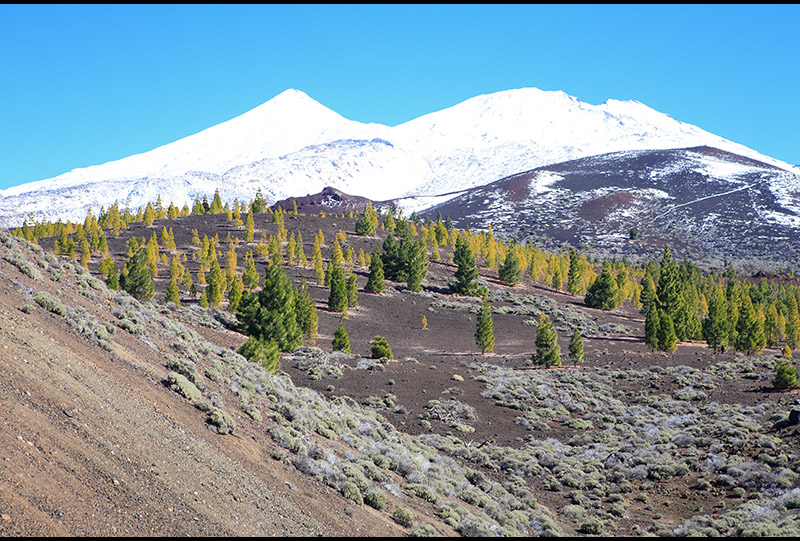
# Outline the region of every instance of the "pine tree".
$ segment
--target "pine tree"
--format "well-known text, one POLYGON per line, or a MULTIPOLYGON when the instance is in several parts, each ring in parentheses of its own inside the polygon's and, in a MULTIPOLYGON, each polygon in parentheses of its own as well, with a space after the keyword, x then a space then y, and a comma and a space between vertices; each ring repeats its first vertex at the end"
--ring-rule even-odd
POLYGON ((367 283, 364 289, 366 293, 371 293, 378 294, 382 293, 385 289, 383 266, 380 249, 376 249, 371 258, 370 263, 370 271, 367 283))
POLYGON ((115 266, 112 258, 108 256, 101 261, 99 266, 98 271, 103 276, 107 278, 112 271, 116 272, 115 266))
POLYGON ((794 295, 789 295, 788 298, 785 328, 785 341, 789 348, 793 350, 800 347, 800 312, 798 309, 798 304, 794 295))
POLYGON ((208 298, 206 290, 208 288, 203 288, 201 292, 200 297, 198 302, 200 307, 207 309, 209 306, 208 298))
POLYGON ((171 280, 169 285, 166 290, 165 298, 165 302, 168 303, 172 302, 178 306, 180 306, 180 298, 179 291, 176 280, 171 280))
POLYGON ((242 276, 243 285, 246 291, 251 291, 259 286, 260 277, 256 269, 252 251, 248 251, 245 256, 245 267, 242 276))
POLYGON ((512 247, 507 253, 503 264, 498 271, 500 280, 504 282, 507 286, 513 287, 517 285, 521 282, 523 272, 518 254, 516 249, 512 247))
POLYGON ((329 263, 330 291, 328 302, 329 310, 336 312, 346 312, 348 305, 348 300, 347 287, 342 268, 340 263, 334 259, 329 263))
POLYGON ((306 278, 303 278, 299 287, 296 292, 295 299, 297 314, 297 321, 304 335, 312 339, 316 337, 318 330, 318 317, 315 303, 311 298, 307 288, 306 278))
POLYGON ((349 273, 346 278, 347 300, 348 307, 357 307, 359 303, 358 302, 358 292, 357 279, 355 273, 349 273))
POLYGON ((157 237, 155 231, 153 231, 146 245, 146 254, 148 263, 153 277, 158 277, 158 271, 157 264, 159 248, 157 237))
POLYGON ((294 290, 283 268, 279 265, 272 263, 267 268, 264 279, 264 285, 259 293, 244 293, 239 308, 244 329, 247 335, 256 337, 265 341, 274 340, 277 344, 280 351, 290 351, 302 344, 302 332, 298 324, 294 290))
POLYGON ((229 303, 227 309, 230 313, 236 313, 242 298, 244 291, 244 285, 241 276, 237 275, 230 281, 231 285, 228 294, 228 299, 229 303))
POLYGON ((129 255, 128 260, 125 266, 126 272, 123 273, 123 278, 120 283, 121 287, 135 298, 141 301, 151 299, 154 295, 154 286, 153 277, 147 259, 146 247, 142 245, 139 238, 134 237, 128 241, 128 249, 129 255))
POLYGON ((109 289, 116 291, 119 290, 119 276, 117 270, 112 266, 109 271, 106 283, 109 289))
POLYGON ((766 345, 771 348, 776 346, 778 344, 779 334, 778 325, 779 327, 779 314, 776 306, 774 303, 770 303, 766 310, 764 324, 764 330, 766 341, 766 345))
POLYGON ((673 352, 677 349, 677 338, 671 317, 664 311, 659 314, 660 318, 660 324, 658 340, 659 344, 658 350, 673 352))
POLYGON ((619 289, 615 277, 613 276, 610 262, 606 260, 603 265, 601 273, 589 288, 585 297, 584 301, 588 306, 608 311, 613 310, 619 306, 619 289))
POLYGON ((650 303, 649 311, 648 311, 645 322, 645 344, 652 349, 656 350, 659 349, 659 338, 661 330, 661 324, 660 311, 656 303, 650 303))
POLYGON ((536 352, 533 357, 533 363, 547 367, 554 366, 561 366, 561 354, 556 330, 548 316, 543 313, 540 318, 535 342, 536 346, 536 352))
POLYGON ((747 354, 751 354, 762 351, 766 344, 766 337, 763 330, 763 325, 756 312, 753 306, 750 295, 744 295, 737 323, 737 335, 735 343, 736 350, 747 354))
POLYGON ((661 309, 671 317, 677 341, 681 341, 691 338, 690 317, 690 308, 686 299, 686 285, 681 275, 681 271, 679 266, 672 257, 669 247, 665 247, 664 254, 662 259, 656 295, 661 304, 661 309))
POLYGON ((369 201, 363 213, 355 225, 355 230, 356 234, 364 236, 374 236, 376 232, 378 224, 378 216, 371 203, 369 201))
POLYGON ((405 231, 399 240, 393 235, 389 235, 385 240, 382 246, 382 255, 384 274, 385 278, 394 281, 404 282, 408 280, 409 263, 412 258, 414 244, 409 231, 405 231))
POLYGON ((582 266, 578 252, 574 248, 570 250, 569 257, 569 268, 567 278, 567 290, 570 294, 577 295, 581 293, 583 288, 582 277, 582 266))
POLYGON ((556 266, 553 272, 551 286, 554 290, 560 291, 563 285, 563 281, 560 267, 556 266))
POLYGON ((708 313, 702 324, 702 329, 703 337, 711 349, 716 353, 723 351, 728 342, 728 318, 727 301, 722 291, 721 287, 717 285, 710 291, 708 299, 708 313))
POLYGON ((150 203, 148 203, 143 214, 143 221, 144 225, 148 226, 152 226, 156 217, 155 211, 150 203))
POLYGON ((486 293, 481 300, 481 306, 477 318, 477 326, 475 335, 476 343, 482 354, 489 352, 493 352, 493 348, 495 343, 493 332, 493 324, 491 306, 486 293))
POLYGON ((218 214, 223 212, 223 206, 220 194, 218 189, 216 189, 212 202, 208 210, 208 213, 213 214, 218 214))
POLYGON ((312 251, 312 265, 313 267, 315 280, 318 285, 323 285, 325 280, 325 272, 324 270, 321 249, 322 242, 320 240, 319 235, 316 236, 312 251))
POLYGON ((422 281, 427 274, 429 263, 427 252, 427 248, 424 241, 421 240, 414 243, 408 263, 407 280, 407 285, 410 291, 420 291, 422 281))
POLYGON ((207 279, 208 285, 205 290, 209 306, 216 307, 220 307, 226 288, 226 280, 222 270, 216 257, 215 256, 211 262, 211 267, 209 271, 207 279))
POLYGON ((387 340, 382 336, 378 335, 370 342, 371 348, 371 355, 373 359, 379 359, 383 358, 392 359, 393 355, 387 340))
POLYGON ((583 340, 578 328, 575 328, 568 347, 568 351, 569 357, 573 364, 578 365, 583 362, 584 350, 583 340))
POLYGON ((348 334, 344 326, 343 321, 340 321, 340 324, 334 335, 334 338, 332 346, 334 351, 340 351, 346 353, 351 353, 351 348, 348 334))
POLYGON ((477 280, 478 276, 477 265, 474 253, 466 240, 459 235, 457 239, 454 254, 454 263, 458 266, 454 276, 455 280, 451 285, 451 289, 456 293, 468 296, 475 296, 478 292, 478 285, 477 280))
POLYGON ((266 370, 273 373, 277 372, 280 365, 280 350, 276 341, 268 339, 262 339, 251 335, 246 342, 236 351, 251 362, 258 363, 266 370))
POLYGON ((644 315, 648 314, 650 310, 650 305, 654 303, 658 304, 655 287, 652 277, 646 273, 641 282, 641 288, 640 299, 641 305, 640 313, 644 315))

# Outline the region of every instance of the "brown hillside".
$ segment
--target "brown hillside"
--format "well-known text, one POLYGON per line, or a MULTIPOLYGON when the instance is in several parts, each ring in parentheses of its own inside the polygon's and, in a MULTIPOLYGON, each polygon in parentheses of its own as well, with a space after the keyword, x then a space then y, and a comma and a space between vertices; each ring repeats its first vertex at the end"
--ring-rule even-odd
MULTIPOLYGON (((155 300, 142 303, 107 289, 98 278, 99 257, 89 263, 91 274, 49 252, 53 239, 33 248, 4 233, 0 247, 0 388, 5 426, 0 439, 0 532, 4 535, 448 535, 746 535, 785 535, 795 532, 800 464, 795 429, 786 425, 795 396, 771 387, 775 350, 757 356, 715 355, 701 343, 680 344, 676 353, 651 352, 643 343, 643 318, 629 302, 611 313, 586 307, 582 299, 525 277, 519 286, 507 288, 481 260, 481 282, 489 288, 496 342, 493 353, 481 355, 475 343, 477 298, 454 295, 449 288, 455 269, 448 246, 431 263, 420 293, 392 281, 382 295, 366 294, 367 268, 356 267, 360 301, 345 318, 327 309, 328 289, 315 284, 311 268, 283 264, 295 286, 305 277, 319 316, 319 336, 281 358, 280 375, 271 375, 232 352, 244 342, 232 315, 219 309, 204 310, 183 290, 180 307, 163 304, 167 267, 160 263, 155 300), (544 369, 530 366, 539 314, 553 318, 564 358, 562 368, 544 369), (584 334, 585 360, 579 367, 567 361, 567 343, 574 327, 584 334), (377 334, 388 338, 394 359, 370 359, 370 342, 377 334), (353 353, 331 353, 333 335, 343 320, 353 353), (397 509, 410 511, 415 522, 403 525, 397 509)), ((124 262, 127 238, 173 228, 180 252, 191 253, 191 230, 222 241, 216 252, 224 263, 226 236, 243 238, 243 230, 216 214, 132 225, 108 243, 118 269, 124 262)), ((285 230, 301 234, 308 259, 316 231, 324 231, 326 262, 336 233, 343 230, 354 253, 372 253, 389 233, 380 229, 374 238, 354 235, 354 217, 285 215, 285 230)), ((239 271, 262 231, 273 236, 279 227, 267 214, 257 214, 255 242, 237 246, 239 271)), ((188 257, 185 268, 195 274, 200 264, 188 257)), ((258 256, 257 269, 263 277, 266 261, 258 256)))

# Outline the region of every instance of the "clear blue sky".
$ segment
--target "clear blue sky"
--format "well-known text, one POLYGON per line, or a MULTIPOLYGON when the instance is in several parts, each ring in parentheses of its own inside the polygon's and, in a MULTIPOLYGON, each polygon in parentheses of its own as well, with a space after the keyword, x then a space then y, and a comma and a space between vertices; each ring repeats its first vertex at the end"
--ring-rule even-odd
POLYGON ((476 95, 522 87, 561 90, 593 105, 609 99, 635 99, 671 116, 789 163, 800 164, 800 7, 796 5, 626 6, 350 6, 0 6, 0 18, 0 188, 55 176, 74 168, 98 164, 155 148, 242 114, 289 88, 297 88, 348 119, 393 125, 451 106, 476 95))

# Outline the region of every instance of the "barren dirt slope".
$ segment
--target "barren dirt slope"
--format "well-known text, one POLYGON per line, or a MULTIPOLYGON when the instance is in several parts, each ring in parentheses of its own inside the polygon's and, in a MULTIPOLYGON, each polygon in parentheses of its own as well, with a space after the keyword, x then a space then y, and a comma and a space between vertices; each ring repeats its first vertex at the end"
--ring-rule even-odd
MULTIPOLYGON (((79 295, 77 282, 88 278, 51 259, 49 266, 40 252, 36 257, 42 266, 26 265, 12 255, 0 261, 0 466, 0 536, 43 535, 391 535, 400 532, 399 527, 370 508, 352 505, 330 488, 271 458, 260 434, 239 418, 235 434, 219 434, 206 423, 201 412, 162 383, 166 376, 164 348, 168 335, 160 335, 144 321, 139 322, 147 331, 138 337, 115 327, 105 343, 89 337, 90 322, 116 321, 109 313, 117 303, 90 289, 79 295), (64 316, 50 312, 32 300, 40 291, 60 300, 68 312, 64 316)), ((4 253, 31 255, 7 238, 4 253)))

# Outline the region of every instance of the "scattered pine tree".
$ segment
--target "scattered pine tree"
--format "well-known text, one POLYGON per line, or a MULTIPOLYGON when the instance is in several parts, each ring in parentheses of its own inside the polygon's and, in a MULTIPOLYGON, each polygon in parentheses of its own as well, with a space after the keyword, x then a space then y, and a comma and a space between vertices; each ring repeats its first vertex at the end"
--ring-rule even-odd
POLYGON ((377 294, 382 293, 385 289, 383 266, 380 250, 378 248, 373 254, 370 261, 370 270, 368 280, 364 290, 369 293, 377 294))
POLYGON ((498 272, 500 280, 504 282, 507 286, 513 287, 517 285, 521 282, 523 271, 519 258, 517 254, 517 250, 512 247, 507 253, 503 264, 500 268, 498 272))
POLYGON ((371 355, 373 359, 379 359, 383 358, 392 359, 393 357, 392 352, 387 340, 382 336, 378 335, 370 342, 371 348, 371 355))
POLYGON ((334 339, 332 345, 334 351, 340 351, 346 353, 351 353, 351 348, 348 334, 344 326, 343 321, 340 321, 340 324, 334 335, 334 339))
POLYGON ((489 352, 493 352, 495 341, 493 333, 493 324, 491 306, 488 298, 488 294, 484 293, 481 303, 477 318, 477 326, 475 335, 476 343, 482 354, 489 352))
POLYGON ((556 366, 561 366, 561 353, 558 341, 557 333, 553 324, 547 315, 542 314, 538 325, 535 344, 536 344, 536 352, 533 356, 532 361, 535 364, 547 367, 556 366))
POLYGON ((574 331, 568 347, 568 351, 569 357, 573 364, 578 365, 583 362, 584 354, 584 348, 582 336, 577 328, 574 331))
POLYGON ((458 266, 454 276, 455 280, 451 285, 451 288, 454 292, 462 295, 473 296, 477 295, 479 287, 477 282, 478 274, 477 265, 474 253, 466 240, 459 235, 456 241, 454 256, 454 263, 458 266))
POLYGON ((610 261, 604 261, 602 271, 589 288, 584 299, 584 301, 588 306, 608 311, 613 310, 619 306, 619 288, 616 280, 613 275, 610 261))

